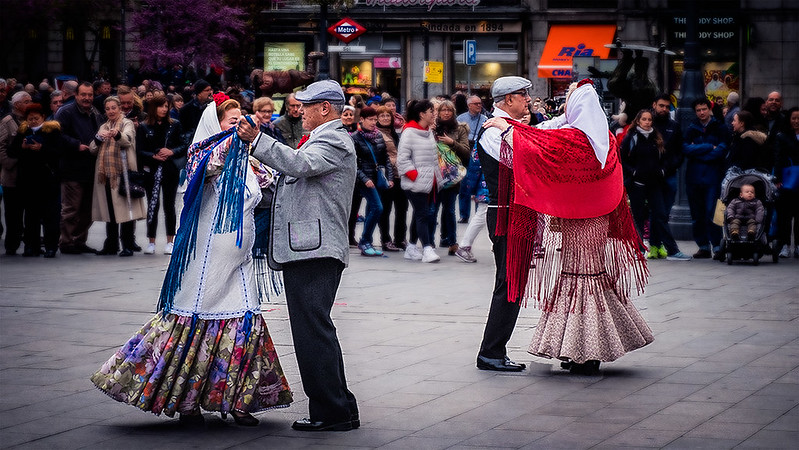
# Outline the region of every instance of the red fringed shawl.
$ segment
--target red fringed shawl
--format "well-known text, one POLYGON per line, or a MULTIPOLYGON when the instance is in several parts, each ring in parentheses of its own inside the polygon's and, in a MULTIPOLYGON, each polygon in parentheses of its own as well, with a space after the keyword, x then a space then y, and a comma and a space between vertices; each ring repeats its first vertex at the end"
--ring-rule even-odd
POLYGON ((616 140, 610 136, 610 149, 605 167, 601 168, 589 141, 583 132, 574 128, 542 130, 516 124, 513 129, 513 150, 503 141, 501 150, 498 198, 499 210, 496 235, 507 234, 507 280, 509 301, 534 299, 543 310, 553 311, 555 295, 565 286, 572 286, 572 311, 584 303, 573 297, 587 293, 602 295, 604 290, 613 290, 624 303, 628 300, 633 278, 640 294, 648 277, 646 262, 642 255, 643 244, 636 232, 623 187, 622 171, 616 140), (596 233, 583 228, 590 223, 595 225, 606 222, 578 220, 608 216, 606 240, 596 245, 596 239, 589 245, 596 233), (573 283, 560 283, 565 275, 589 280, 579 294, 573 283), (564 242, 573 238, 577 242, 564 242))

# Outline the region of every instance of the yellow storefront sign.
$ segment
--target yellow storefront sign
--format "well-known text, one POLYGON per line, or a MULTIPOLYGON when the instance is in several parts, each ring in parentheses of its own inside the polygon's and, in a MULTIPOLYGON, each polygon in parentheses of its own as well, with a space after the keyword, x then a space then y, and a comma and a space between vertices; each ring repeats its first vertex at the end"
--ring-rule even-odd
POLYGON ((424 61, 424 77, 423 81, 431 83, 443 83, 443 75, 444 63, 439 61, 424 61))

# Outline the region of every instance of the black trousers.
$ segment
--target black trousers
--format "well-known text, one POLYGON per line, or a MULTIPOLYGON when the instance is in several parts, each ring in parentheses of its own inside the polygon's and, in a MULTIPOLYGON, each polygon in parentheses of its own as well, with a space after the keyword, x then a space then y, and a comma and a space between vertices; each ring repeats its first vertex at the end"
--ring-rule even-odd
POLYGON ((24 211, 24 237, 25 249, 38 252, 41 245, 40 238, 42 227, 44 231, 44 245, 46 250, 57 250, 60 233, 59 225, 61 214, 60 191, 60 182, 52 180, 44 180, 36 185, 23 187, 21 191, 24 211))
MULTIPOLYGON (((176 211, 176 202, 177 190, 179 183, 179 172, 171 161, 168 161, 163 164, 160 188, 161 193, 155 193, 163 196, 164 213, 166 233, 167 236, 175 236, 177 220, 176 211)), ((155 205, 152 221, 147 223, 147 238, 155 238, 158 224, 158 214, 161 201, 160 195, 155 205)), ((149 209, 154 183, 154 173, 148 173, 145 179, 145 187, 148 193, 147 200, 149 209)))
POLYGON ((390 230, 390 218, 393 205, 394 213, 394 235, 393 242, 398 245, 403 244, 406 238, 407 230, 407 220, 408 200, 400 185, 400 180, 395 178, 393 187, 389 189, 380 191, 380 195, 383 206, 383 212, 379 220, 378 225, 381 237, 381 243, 386 243, 392 241, 390 230))
POLYGON ((103 250, 114 251, 119 251, 119 243, 121 239, 122 249, 133 249, 135 233, 135 220, 118 223, 115 218, 111 189, 108 182, 105 186, 107 203, 111 221, 106 223, 106 239, 103 246, 103 250))
POLYGON ((512 335, 519 314, 521 301, 512 302, 508 301, 506 273, 507 236, 495 236, 495 232, 497 220, 497 208, 489 207, 486 216, 496 267, 495 283, 489 312, 480 349, 479 355, 487 358, 500 359, 506 356, 506 346, 512 335))
POLYGON ((350 214, 348 221, 348 235, 350 243, 359 241, 355 237, 355 228, 356 226, 362 199, 363 199, 356 185, 354 189, 352 202, 350 214))
POLYGON ((345 264, 333 258, 319 258, 288 263, 283 265, 284 283, 296 357, 304 390, 309 399, 310 420, 338 423, 347 421, 358 412, 357 403, 354 395, 347 388, 342 351, 337 337, 336 330, 330 315, 345 264))

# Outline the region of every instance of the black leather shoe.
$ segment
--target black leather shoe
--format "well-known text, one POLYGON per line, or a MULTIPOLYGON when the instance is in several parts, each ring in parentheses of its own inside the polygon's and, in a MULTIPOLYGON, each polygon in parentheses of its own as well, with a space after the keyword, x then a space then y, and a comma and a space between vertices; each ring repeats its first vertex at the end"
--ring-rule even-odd
POLYGON ((56 254, 56 250, 46 250, 44 253, 44 258, 55 258, 56 254))
POLYGON ((131 248, 130 249, 135 252, 140 252, 142 251, 142 247, 141 247, 135 243, 131 246, 131 248))
POLYGON ((348 431, 354 428, 351 420, 336 423, 317 421, 313 421, 305 417, 304 419, 298 420, 293 423, 292 428, 298 431, 348 431))
POLYGON ((134 254, 132 249, 123 249, 119 254, 120 257, 126 257, 133 256, 133 254, 134 254))
POLYGON ((237 410, 232 410, 231 414, 236 424, 242 426, 256 426, 259 424, 259 420, 254 417, 250 414, 246 412, 242 412, 237 410))
POLYGON ((179 420, 180 424, 187 427, 202 427, 204 423, 204 418, 202 414, 198 413, 196 414, 179 414, 179 420))
POLYGON ((76 246, 76 248, 79 252, 80 253, 97 253, 97 250, 88 246, 84 244, 76 246))
POLYGON ((116 255, 118 250, 114 249, 106 248, 104 248, 96 252, 96 254, 101 256, 108 255, 116 255))
POLYGON ((485 370, 516 372, 523 371, 526 367, 526 365, 522 363, 516 363, 512 361, 506 356, 504 358, 498 359, 487 358, 482 356, 478 356, 476 365, 478 369, 485 370))
POLYGON ((693 258, 696 259, 707 259, 712 257, 710 250, 703 249, 699 249, 696 253, 693 254, 693 258))

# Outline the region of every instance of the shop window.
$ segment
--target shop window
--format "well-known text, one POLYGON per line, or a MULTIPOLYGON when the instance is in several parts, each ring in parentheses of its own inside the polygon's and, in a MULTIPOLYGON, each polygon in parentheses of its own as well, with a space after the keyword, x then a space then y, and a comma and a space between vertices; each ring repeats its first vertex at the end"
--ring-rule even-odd
POLYGON ((368 88, 372 86, 373 82, 373 64, 371 60, 341 60, 341 84, 347 94, 368 94, 368 88))
POLYGON ((380 49, 384 51, 392 51, 399 52, 401 49, 401 37, 397 35, 387 35, 383 34, 382 36, 380 49))

